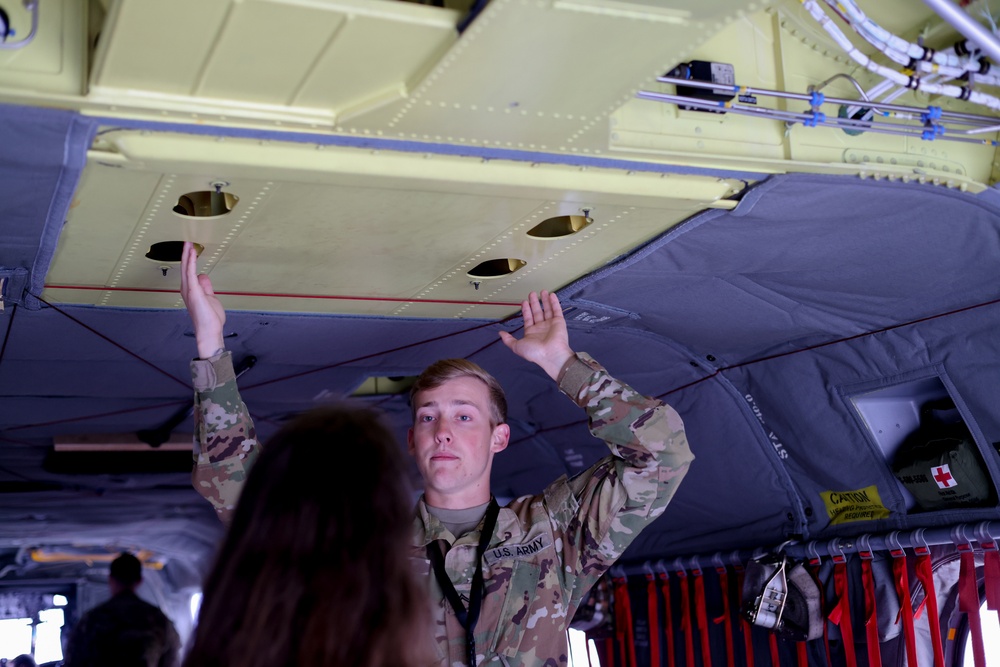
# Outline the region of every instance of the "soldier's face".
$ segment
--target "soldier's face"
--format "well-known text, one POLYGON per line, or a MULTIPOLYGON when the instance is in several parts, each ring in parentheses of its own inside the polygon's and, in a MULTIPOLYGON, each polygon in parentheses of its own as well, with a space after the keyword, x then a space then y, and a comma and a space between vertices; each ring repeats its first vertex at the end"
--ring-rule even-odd
POLYGON ((435 388, 421 391, 414 396, 415 423, 408 433, 409 451, 414 457, 425 484, 425 499, 432 506, 450 509, 462 509, 488 502, 490 495, 489 481, 493 456, 507 446, 510 428, 505 424, 492 426, 490 422, 490 407, 488 387, 481 381, 472 377, 460 377, 448 381, 435 388))

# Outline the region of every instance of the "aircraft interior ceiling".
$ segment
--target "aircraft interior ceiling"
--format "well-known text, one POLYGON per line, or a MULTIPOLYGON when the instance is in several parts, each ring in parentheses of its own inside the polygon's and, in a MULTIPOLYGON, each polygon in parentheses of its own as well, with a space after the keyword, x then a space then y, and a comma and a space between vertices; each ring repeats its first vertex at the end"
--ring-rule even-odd
MULTIPOLYGON (((189 486, 192 331, 178 294, 180 241, 192 241, 228 310, 227 344, 245 370, 239 382, 264 442, 291 414, 348 394, 383 408, 403 438, 411 412, 396 383, 442 357, 468 357, 498 376, 511 402, 512 445, 494 463, 494 492, 502 499, 539 491, 557 476, 581 472, 607 450, 587 433, 583 414, 540 371, 510 354, 497 332, 521 330, 519 304, 530 290, 559 290, 573 342, 640 391, 674 404, 684 419, 696 460, 670 508, 625 555, 628 563, 778 544, 992 521, 1000 531, 1000 196, 996 189, 1000 81, 984 63, 1000 61, 994 22, 1000 1, 967 3, 958 29, 927 1, 819 0, 493 0, 472 16, 467 3, 441 7, 388 0, 0 0, 0 306, 0 581, 86 577, 98 555, 142 548, 162 567, 164 592, 195 588, 222 530, 210 508, 189 486), (968 431, 983 496, 929 510, 893 472, 894 459, 930 402, 947 399, 968 431), (972 23, 990 35, 959 48, 972 23)), ((330 466, 331 483, 349 483, 354 471, 330 466)))

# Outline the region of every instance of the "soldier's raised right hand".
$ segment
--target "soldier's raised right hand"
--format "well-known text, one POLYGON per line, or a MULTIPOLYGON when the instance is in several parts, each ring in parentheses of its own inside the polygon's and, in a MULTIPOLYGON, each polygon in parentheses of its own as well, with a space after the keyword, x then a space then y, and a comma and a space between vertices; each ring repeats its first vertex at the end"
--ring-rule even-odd
POLYGON ((181 287, 181 295, 193 323, 199 358, 208 359, 224 350, 223 330, 226 318, 224 307, 214 293, 210 278, 206 275, 197 273, 197 254, 191 242, 185 242, 182 254, 181 287))

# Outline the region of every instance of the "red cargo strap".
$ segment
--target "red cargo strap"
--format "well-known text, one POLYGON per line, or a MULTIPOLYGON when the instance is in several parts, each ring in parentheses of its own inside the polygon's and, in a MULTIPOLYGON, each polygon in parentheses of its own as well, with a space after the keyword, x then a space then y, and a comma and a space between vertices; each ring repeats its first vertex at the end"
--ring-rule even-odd
POLYGON ((893 558, 893 567, 895 586, 900 605, 899 617, 897 622, 902 619, 907 661, 908 667, 918 667, 915 635, 914 620, 906 557, 904 549, 894 549, 889 551, 893 558))
MULTIPOLYGON (((754 652, 752 640, 752 625, 740 614, 740 627, 744 641, 746 667, 754 667, 754 652)), ((744 569, 740 567, 736 569, 737 575, 737 608, 742 611, 743 601, 742 597, 744 578, 744 569)))
POLYGON ((835 566, 834 570, 835 594, 837 599, 829 616, 829 620, 840 627, 842 637, 847 667, 857 667, 857 663, 851 621, 848 588, 848 576, 846 562, 842 557, 834 557, 835 566))
MULTIPOLYGON (((826 606, 824 586, 819 576, 821 561, 817 558, 812 558, 809 562, 810 567, 809 571, 819 591, 819 597, 820 609, 822 614, 826 614, 826 606)), ((826 667, 833 667, 832 657, 830 651, 828 625, 825 617, 823 620, 823 636, 826 659, 826 667)))
POLYGON ((984 582, 987 604, 987 609, 998 612, 998 620, 1000 620, 1000 550, 995 540, 985 538, 981 538, 980 543, 984 551, 984 582))
POLYGON ((873 556, 871 552, 859 552, 862 562, 862 580, 865 598, 865 622, 869 667, 881 667, 881 660, 879 642, 876 597, 874 577, 872 569, 872 562, 873 556))
POLYGON ((961 556, 961 563, 959 579, 959 610, 966 613, 970 629, 975 667, 986 667, 980 611, 980 601, 976 573, 975 558, 971 544, 958 546, 961 556))
POLYGON ((628 592, 627 581, 626 577, 614 578, 615 589, 616 635, 619 644, 619 649, 621 657, 621 664, 625 667, 636 667, 636 661, 631 606, 628 592))
POLYGON ((934 667, 945 667, 936 593, 934 587, 932 565, 929 550, 925 547, 915 547, 914 551, 917 556, 915 572, 925 591, 925 596, 913 617, 919 618, 922 609, 926 608, 927 612, 928 622, 934 654, 934 667))
POLYGON ((681 609, 682 613, 681 626, 684 633, 685 645, 685 657, 687 667, 694 667, 694 653, 693 630, 691 615, 691 609, 690 592, 687 572, 682 570, 676 573, 680 581, 681 599, 681 609))
POLYGON ((726 568, 717 566, 716 571, 719 578, 723 607, 721 616, 717 618, 713 619, 715 624, 723 623, 725 634, 727 661, 727 667, 735 667, 734 643, 729 591, 729 585, 728 572, 726 568))
POLYGON ((780 667, 780 658, 776 635, 772 632, 768 632, 770 652, 772 663, 772 667, 780 667))
POLYGON ((1000 611, 1000 551, 994 550, 984 552, 984 570, 987 607, 989 610, 1000 611))
POLYGON ((803 641, 804 642, 797 642, 796 646, 797 650, 798 667, 809 667, 808 658, 807 643, 803 641))
POLYGON ((650 647, 650 664, 657 667, 661 664, 660 653, 660 632, 658 614, 658 603, 657 590, 655 576, 650 573, 646 573, 647 587, 647 610, 649 627, 650 647))
MULTIPOLYGON (((665 616, 664 621, 667 657, 667 667, 675 667, 675 650, 674 641, 672 608, 669 577, 668 573, 660 573, 659 575, 664 602, 665 616)), ((653 664, 658 667, 658 663, 653 664)))
POLYGON ((703 667, 712 667, 708 622, 703 573, 699 567, 692 570, 694 578, 695 598, 696 614, 701 643, 701 662, 703 667))

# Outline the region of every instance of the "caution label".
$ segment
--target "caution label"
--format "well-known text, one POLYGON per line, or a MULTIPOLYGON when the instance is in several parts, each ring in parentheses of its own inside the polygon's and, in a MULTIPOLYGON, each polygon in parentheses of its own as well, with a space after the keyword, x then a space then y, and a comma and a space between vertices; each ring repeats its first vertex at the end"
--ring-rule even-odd
POLYGON ((890 517, 890 511, 883 505, 876 486, 872 485, 859 490, 849 491, 827 491, 820 494, 822 498, 832 525, 886 518, 890 517))

